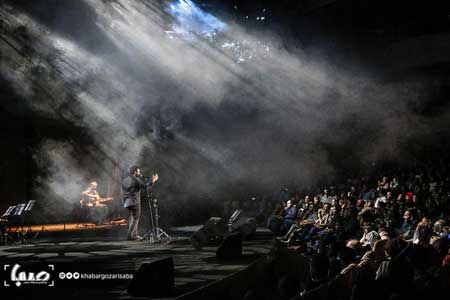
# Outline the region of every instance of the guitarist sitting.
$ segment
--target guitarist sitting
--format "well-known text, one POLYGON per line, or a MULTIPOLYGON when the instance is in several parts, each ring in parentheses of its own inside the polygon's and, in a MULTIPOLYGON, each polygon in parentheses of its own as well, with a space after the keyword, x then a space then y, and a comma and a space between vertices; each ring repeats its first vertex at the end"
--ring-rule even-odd
POLYGON ((101 198, 97 190, 97 182, 94 181, 89 184, 89 186, 86 190, 82 192, 82 199, 80 200, 81 210, 81 214, 83 219, 93 221, 98 224, 103 224, 108 213, 108 209, 106 205, 101 202, 110 201, 114 199, 111 197, 105 198, 101 198))
POLYGON ((89 186, 88 189, 83 192, 82 193, 82 198, 80 202, 81 207, 103 207, 107 206, 102 202, 112 201, 114 197, 111 197, 101 198, 96 190, 97 184, 94 180, 89 186))
POLYGON ((89 186, 86 190, 82 192, 82 198, 80 202, 81 206, 83 206, 92 207, 96 205, 96 201, 100 198, 98 191, 96 190, 97 186, 97 182, 93 181, 89 184, 89 186))

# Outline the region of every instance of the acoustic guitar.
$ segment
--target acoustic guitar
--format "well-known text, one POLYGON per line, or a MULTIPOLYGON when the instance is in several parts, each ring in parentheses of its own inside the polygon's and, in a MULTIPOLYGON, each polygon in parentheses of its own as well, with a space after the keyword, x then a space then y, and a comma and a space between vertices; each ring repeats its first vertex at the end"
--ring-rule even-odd
POLYGON ((93 207, 102 207, 107 206, 102 202, 112 201, 114 197, 110 197, 100 198, 101 197, 87 200, 80 200, 80 205, 81 207, 85 206, 90 208, 93 207))

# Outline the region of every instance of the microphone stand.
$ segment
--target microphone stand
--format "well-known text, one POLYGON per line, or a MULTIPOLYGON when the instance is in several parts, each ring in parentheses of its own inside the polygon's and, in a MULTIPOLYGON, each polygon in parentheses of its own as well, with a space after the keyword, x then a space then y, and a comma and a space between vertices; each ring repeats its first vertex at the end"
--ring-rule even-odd
POLYGON ((149 188, 147 186, 146 189, 146 196, 149 208, 150 214, 150 219, 151 229, 150 229, 143 235, 142 239, 148 239, 150 243, 157 243, 155 242, 161 243, 162 241, 162 237, 164 237, 168 239, 167 243, 168 242, 170 242, 171 238, 165 231, 160 228, 159 227, 159 220, 157 200, 156 197, 154 200, 152 193, 149 192, 149 188), (153 216, 152 202, 153 202, 153 206, 155 209, 155 215, 153 216))
POLYGON ((168 239, 168 243, 171 239, 171 238, 164 230, 159 227, 159 221, 158 223, 159 218, 158 211, 157 199, 155 197, 154 201, 155 215, 155 221, 156 225, 155 230, 156 237, 161 243, 161 237, 164 237, 168 239))
POLYGON ((155 241, 155 230, 153 214, 152 209, 152 193, 149 192, 149 188, 147 186, 146 188, 146 198, 149 208, 150 223, 151 227, 142 237, 142 239, 148 239, 150 243, 154 243, 155 241))

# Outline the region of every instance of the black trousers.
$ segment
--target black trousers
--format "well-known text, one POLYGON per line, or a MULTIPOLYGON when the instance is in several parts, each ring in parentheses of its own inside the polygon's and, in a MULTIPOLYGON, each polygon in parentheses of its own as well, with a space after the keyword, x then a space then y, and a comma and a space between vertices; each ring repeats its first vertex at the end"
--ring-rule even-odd
POLYGON ((140 203, 137 203, 136 205, 128 207, 129 213, 129 224, 128 233, 127 237, 133 239, 137 237, 138 227, 140 217, 141 213, 141 207, 140 203))

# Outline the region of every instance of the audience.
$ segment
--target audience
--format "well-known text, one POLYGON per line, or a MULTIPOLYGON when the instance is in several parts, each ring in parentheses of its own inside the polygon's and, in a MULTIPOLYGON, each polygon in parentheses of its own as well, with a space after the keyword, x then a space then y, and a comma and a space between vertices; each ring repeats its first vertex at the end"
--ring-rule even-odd
POLYGON ((302 255, 309 264, 307 268, 308 278, 297 278, 301 283, 286 285, 296 287, 297 290, 283 290, 281 299, 293 294, 292 299, 402 299, 422 298, 428 295, 439 295, 439 292, 450 292, 450 225, 449 221, 450 203, 450 168, 441 160, 439 164, 421 163, 414 162, 414 166, 397 172, 388 172, 371 181, 369 176, 358 179, 349 179, 344 183, 324 188, 321 193, 305 192, 303 197, 298 192, 291 194, 288 201, 279 205, 280 209, 269 218, 269 227, 277 237, 276 241, 277 249, 285 248, 295 255, 302 255), (274 226, 275 220, 279 220, 279 226, 274 226))

